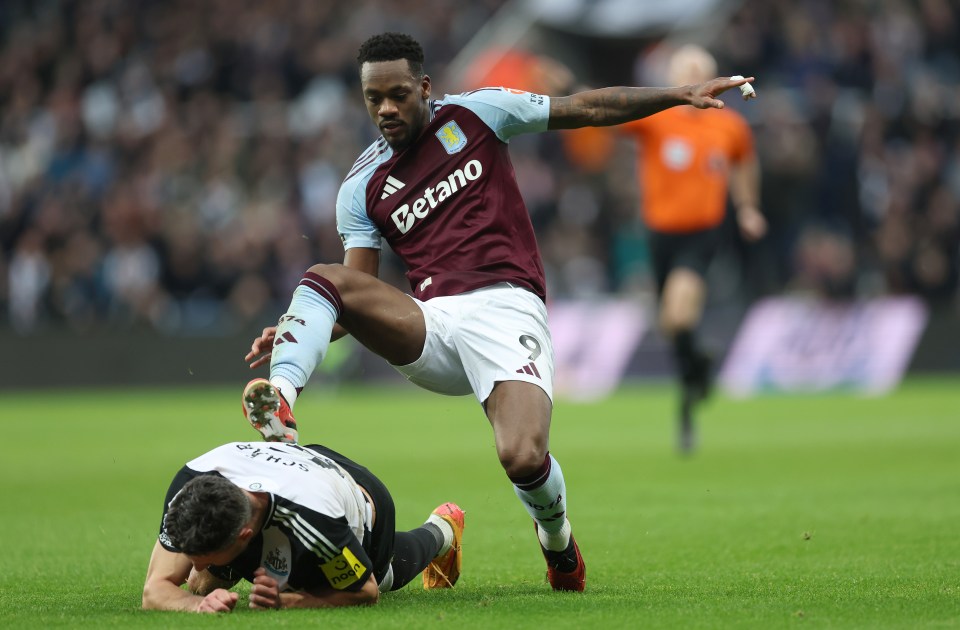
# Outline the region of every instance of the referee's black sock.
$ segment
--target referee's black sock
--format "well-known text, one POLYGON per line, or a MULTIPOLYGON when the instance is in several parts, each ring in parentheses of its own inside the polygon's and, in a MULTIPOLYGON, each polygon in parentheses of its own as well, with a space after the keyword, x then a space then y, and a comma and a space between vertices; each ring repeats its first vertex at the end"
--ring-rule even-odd
POLYGON ((693 331, 689 330, 682 330, 675 333, 673 339, 674 354, 679 374, 683 383, 688 384, 695 378, 697 365, 697 359, 699 354, 697 349, 693 331))
POLYGON ((398 590, 415 578, 427 567, 443 546, 444 538, 440 528, 431 523, 426 523, 413 530, 406 532, 395 532, 394 557, 392 564, 394 578, 391 590, 398 590))

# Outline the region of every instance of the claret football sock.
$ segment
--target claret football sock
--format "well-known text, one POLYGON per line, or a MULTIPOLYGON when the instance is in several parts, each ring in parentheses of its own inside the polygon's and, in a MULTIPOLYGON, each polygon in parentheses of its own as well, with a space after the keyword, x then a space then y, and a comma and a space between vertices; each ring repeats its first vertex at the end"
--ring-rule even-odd
POLYGON ((332 329, 342 310, 342 303, 339 293, 330 281, 314 273, 307 272, 294 292, 290 306, 278 323, 271 359, 270 377, 287 400, 288 404, 293 404, 288 395, 291 390, 295 392, 303 388, 318 363, 322 361, 329 346, 332 329))
POLYGON ((556 459, 548 452, 542 465, 533 475, 522 478, 511 478, 516 494, 538 526, 538 535, 544 548, 554 551, 563 551, 569 543, 570 527, 566 519, 565 484, 561 469, 556 459))

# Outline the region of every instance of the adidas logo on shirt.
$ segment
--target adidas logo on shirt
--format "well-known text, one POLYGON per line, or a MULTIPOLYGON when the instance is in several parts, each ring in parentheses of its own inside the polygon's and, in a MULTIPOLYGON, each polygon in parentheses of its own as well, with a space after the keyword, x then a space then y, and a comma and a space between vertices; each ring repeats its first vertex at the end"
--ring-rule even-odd
POLYGON ((385 199, 399 190, 405 187, 405 183, 393 177, 388 175, 386 180, 381 198, 381 200, 385 199))

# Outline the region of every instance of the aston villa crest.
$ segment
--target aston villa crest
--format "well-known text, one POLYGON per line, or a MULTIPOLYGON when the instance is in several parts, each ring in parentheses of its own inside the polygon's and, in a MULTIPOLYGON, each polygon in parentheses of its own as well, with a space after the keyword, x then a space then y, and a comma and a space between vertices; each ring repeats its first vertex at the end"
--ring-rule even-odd
POLYGON ((443 125, 436 133, 436 136, 440 141, 447 153, 452 155, 462 150, 467 145, 467 137, 454 120, 443 125))

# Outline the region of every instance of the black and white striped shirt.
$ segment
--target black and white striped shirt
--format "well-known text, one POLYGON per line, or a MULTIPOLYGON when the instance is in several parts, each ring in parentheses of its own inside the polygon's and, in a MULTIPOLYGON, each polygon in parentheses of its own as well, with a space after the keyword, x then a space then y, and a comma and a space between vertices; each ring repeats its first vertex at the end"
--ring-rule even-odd
MULTIPOLYGON (((374 568, 367 552, 370 547, 372 511, 363 494, 352 477, 334 460, 307 447, 291 444, 255 442, 238 442, 220 446, 189 462, 178 472, 169 488, 164 505, 164 517, 171 501, 190 479, 202 474, 219 474, 244 490, 269 494, 270 503, 264 526, 243 552, 225 567, 210 567, 211 573, 223 579, 236 580, 242 578, 252 581, 255 569, 262 566, 279 584, 281 590, 311 590, 329 587, 341 590, 357 591, 361 588, 374 568)), ((168 551, 179 552, 171 543, 161 522, 159 541, 168 551)))

